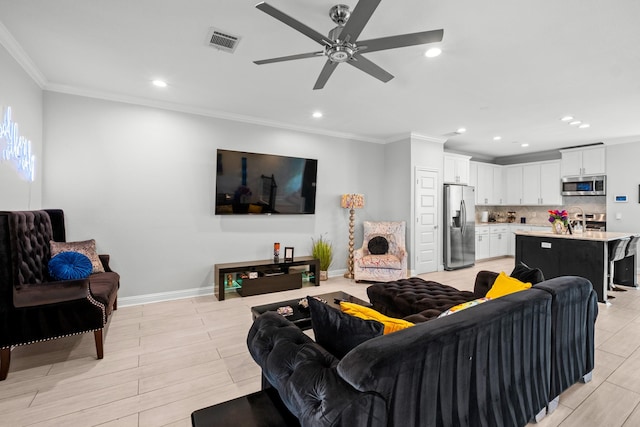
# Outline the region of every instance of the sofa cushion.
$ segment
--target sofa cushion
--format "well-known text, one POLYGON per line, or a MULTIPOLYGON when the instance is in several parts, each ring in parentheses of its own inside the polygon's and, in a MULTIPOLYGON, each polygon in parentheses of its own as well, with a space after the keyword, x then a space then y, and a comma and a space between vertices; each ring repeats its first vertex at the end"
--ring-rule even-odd
MULTIPOLYGON (((367 292, 370 301, 376 310, 388 316, 402 318, 419 313, 427 313, 429 318, 437 317, 442 312, 456 305, 476 298, 472 292, 464 291, 432 281, 426 281, 417 277, 410 278, 384 283, 375 284, 368 287, 367 292)), ((413 319, 405 319, 415 322, 413 319)))
POLYGON ((545 280, 542 271, 538 268, 531 268, 525 264, 521 262, 514 269, 511 273, 510 276, 519 280, 523 282, 528 282, 534 285, 541 282, 545 280))
POLYGON ((48 267, 50 276, 56 280, 73 280, 86 278, 91 274, 93 267, 91 262, 87 256, 77 252, 60 252, 49 260, 48 267))
POLYGON ((384 328, 383 324, 374 320, 366 320, 343 313, 335 308, 312 297, 307 297, 311 316, 312 329, 313 329, 316 342, 337 358, 340 359, 355 347, 367 340, 382 335, 384 328))
POLYGON ((506 275, 504 272, 500 272, 493 285, 491 289, 487 292, 486 297, 491 298, 496 298, 531 288, 531 283, 524 283, 517 279, 506 275))
POLYGON ((366 255, 358 260, 359 266, 362 268, 383 268, 397 270, 402 270, 402 264, 400 260, 397 256, 388 253, 383 255, 366 255))
POLYGON ((340 307, 343 312, 361 319, 378 321, 384 325, 384 334, 395 332, 415 325, 414 324, 405 320, 386 316, 371 308, 362 306, 358 304, 346 302, 340 302, 340 307))
POLYGON ((389 245, 388 241, 385 237, 381 236, 377 236, 368 241, 367 247, 371 255, 382 255, 387 253, 389 249, 389 245))
POLYGON ((74 242, 58 242, 52 241, 50 242, 51 256, 54 256, 61 252, 72 251, 81 253, 89 258, 93 267, 92 273, 101 273, 105 271, 96 250, 96 244, 94 238, 89 240, 74 242))

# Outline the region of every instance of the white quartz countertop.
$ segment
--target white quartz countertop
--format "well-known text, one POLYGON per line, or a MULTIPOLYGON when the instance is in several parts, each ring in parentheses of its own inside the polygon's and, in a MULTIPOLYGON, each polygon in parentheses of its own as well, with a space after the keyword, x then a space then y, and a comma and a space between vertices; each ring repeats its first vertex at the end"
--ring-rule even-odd
POLYGON ((556 234, 551 231, 523 231, 517 230, 515 234, 535 237, 548 238, 557 238, 577 240, 606 241, 612 241, 634 236, 638 233, 615 232, 599 231, 588 231, 583 233, 565 234, 556 234))

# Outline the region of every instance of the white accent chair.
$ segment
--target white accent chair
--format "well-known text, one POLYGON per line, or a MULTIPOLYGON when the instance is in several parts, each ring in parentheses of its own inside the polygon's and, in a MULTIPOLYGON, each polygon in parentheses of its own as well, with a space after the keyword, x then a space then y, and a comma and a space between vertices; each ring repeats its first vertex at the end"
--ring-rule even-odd
MULTIPOLYGON (((354 251, 354 280, 359 281, 366 281, 387 282, 407 278, 407 264, 408 256, 405 245, 406 222, 402 221, 389 221, 379 222, 363 221, 364 235, 362 247, 354 251), (370 241, 377 237, 382 237, 388 242, 388 250, 384 253, 370 253, 370 241)), ((374 242, 381 242, 380 238, 374 242)), ((375 248, 374 252, 381 252, 375 248)), ((372 243, 371 248, 375 247, 372 243)))

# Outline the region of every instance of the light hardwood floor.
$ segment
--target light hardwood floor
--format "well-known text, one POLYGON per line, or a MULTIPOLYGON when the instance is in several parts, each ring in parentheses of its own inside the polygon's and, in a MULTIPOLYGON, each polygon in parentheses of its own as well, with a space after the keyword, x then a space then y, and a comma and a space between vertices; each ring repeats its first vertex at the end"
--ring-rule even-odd
MULTIPOLYGON (((366 300, 366 286, 337 276, 317 287, 311 286, 296 290, 243 298, 232 297, 220 302, 213 296, 202 297, 120 308, 113 315, 106 333, 104 360, 96 360, 92 333, 16 348, 12 353, 12 363, 8 379, 0 383, 0 426, 190 426, 190 415, 192 411, 259 390, 260 386, 260 371, 249 355, 246 346, 246 336, 251 323, 250 306, 341 290, 366 300)), ((640 291, 631 289, 625 292, 609 292, 616 297, 609 308, 600 303, 596 329, 596 365, 592 383, 575 385, 561 396, 559 408, 540 423, 541 427, 640 426, 640 291)), ((420 277, 471 291, 476 273, 483 269, 510 272, 513 267, 512 257, 478 263, 475 267, 449 272, 430 273, 420 277)))

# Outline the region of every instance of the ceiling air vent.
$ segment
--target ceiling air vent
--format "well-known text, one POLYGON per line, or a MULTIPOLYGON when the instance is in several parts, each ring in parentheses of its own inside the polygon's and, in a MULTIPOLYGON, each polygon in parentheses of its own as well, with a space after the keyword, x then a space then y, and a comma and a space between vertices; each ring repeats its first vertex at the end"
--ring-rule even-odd
POLYGON ((211 27, 207 39, 209 46, 226 52, 233 53, 235 50, 240 40, 239 36, 232 35, 227 32, 211 27))

